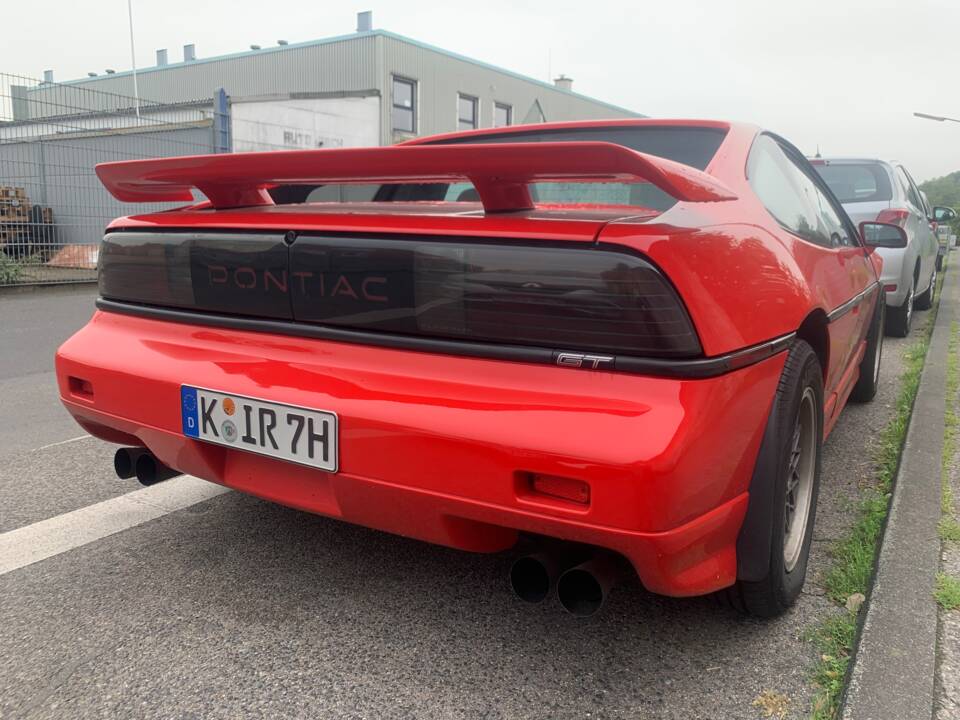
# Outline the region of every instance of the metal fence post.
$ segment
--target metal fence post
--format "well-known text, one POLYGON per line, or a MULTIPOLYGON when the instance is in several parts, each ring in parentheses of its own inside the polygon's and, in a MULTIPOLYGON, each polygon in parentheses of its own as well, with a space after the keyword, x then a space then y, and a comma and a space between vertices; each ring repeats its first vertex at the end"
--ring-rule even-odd
POLYGON ((214 153, 232 153, 232 144, 230 120, 230 113, 227 94, 223 88, 217 88, 213 97, 214 112, 213 135, 214 153))

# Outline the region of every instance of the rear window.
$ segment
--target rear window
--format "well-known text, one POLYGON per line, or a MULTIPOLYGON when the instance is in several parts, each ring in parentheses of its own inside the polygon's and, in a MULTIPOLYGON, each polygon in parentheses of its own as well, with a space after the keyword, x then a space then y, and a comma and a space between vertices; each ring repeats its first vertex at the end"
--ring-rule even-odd
POLYGON ((865 163, 859 164, 844 163, 840 164, 814 164, 815 168, 841 203, 888 201, 892 199, 892 190, 888 173, 882 165, 875 163, 865 163))
MULTIPOLYGON (((480 144, 522 142, 608 142, 624 146, 640 152, 672 160, 704 171, 716 153, 726 134, 724 129, 708 127, 691 127, 653 126, 562 129, 505 133, 434 141, 429 144, 480 144)), ((534 183, 530 188, 534 201, 543 204, 641 207, 663 212, 674 205, 677 200, 650 183, 565 183, 534 183)), ((479 200, 476 192, 469 183, 407 183, 382 185, 365 199, 388 202, 430 201, 461 202, 479 200)), ((270 191, 276 202, 308 202, 347 199, 337 185, 322 189, 313 186, 297 200, 296 193, 286 194, 279 188, 270 191)))

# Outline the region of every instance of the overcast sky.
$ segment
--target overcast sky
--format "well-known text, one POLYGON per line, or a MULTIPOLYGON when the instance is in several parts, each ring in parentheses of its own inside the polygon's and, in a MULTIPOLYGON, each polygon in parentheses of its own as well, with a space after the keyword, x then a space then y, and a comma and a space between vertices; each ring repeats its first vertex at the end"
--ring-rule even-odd
MULTIPOLYGON (((316 0, 133 0, 137 65, 153 66, 155 49, 168 47, 171 61, 180 60, 182 44, 196 42, 198 57, 241 51, 253 42, 267 47, 278 39, 297 42, 353 32, 356 11, 373 9, 375 26, 541 79, 562 73, 574 78, 576 91, 652 116, 712 118, 749 121, 783 134, 808 154, 863 155, 902 160, 918 181, 960 170, 960 124, 914 119, 913 110, 960 118, 960 0, 800 0, 788 3, 776 0, 620 2, 609 0, 532 2, 491 0, 476 1, 330 2, 316 0)), ((130 69, 126 0, 33 0, 8 7, 0 54, 0 71, 40 78, 44 69, 54 69, 56 80, 75 79, 93 71, 130 69)))

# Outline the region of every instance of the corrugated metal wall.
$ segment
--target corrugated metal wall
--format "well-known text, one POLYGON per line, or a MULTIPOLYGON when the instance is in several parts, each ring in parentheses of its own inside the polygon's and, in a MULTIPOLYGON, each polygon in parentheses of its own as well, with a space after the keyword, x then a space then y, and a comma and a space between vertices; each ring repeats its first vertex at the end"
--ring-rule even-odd
MULTIPOLYGON (((374 49, 376 38, 371 34, 263 50, 169 65, 165 67, 139 69, 137 78, 140 97, 154 103, 175 103, 209 98, 217 87, 224 87, 230 96, 243 97, 290 93, 328 91, 333 90, 347 92, 378 89, 374 49)), ((31 108, 45 108, 43 114, 56 114, 55 108, 62 105, 77 110, 79 101, 88 110, 109 110, 129 106, 133 90, 132 73, 126 72, 45 88, 33 88, 29 90, 31 108), (74 93, 68 100, 59 97, 70 93, 71 87, 87 91, 74 93)))
POLYGON ((539 102, 546 121, 632 117, 638 116, 626 110, 497 69, 400 38, 385 34, 380 38, 385 74, 382 91, 382 143, 387 144, 405 139, 410 136, 392 133, 391 124, 391 73, 417 81, 419 102, 418 135, 457 131, 457 95, 462 93, 479 98, 479 120, 481 128, 493 127, 494 102, 506 103, 513 108, 513 124, 521 124, 535 102, 539 102))
POLYGON ((93 172, 95 165, 103 162, 135 158, 207 153, 213 150, 213 136, 210 121, 201 126, 179 129, 132 132, 95 132, 62 137, 49 136, 22 142, 0 142, 0 186, 15 186, 25 188, 30 203, 52 208, 58 245, 100 243, 105 227, 114 217, 156 211, 184 203, 160 204, 123 203, 111 196, 93 172))
MULTIPOLYGON (((236 99, 300 93, 376 91, 381 97, 381 143, 388 144, 405 138, 391 132, 391 75, 395 73, 418 82, 418 135, 424 135, 457 130, 457 92, 478 97, 480 127, 492 127, 494 101, 512 106, 514 124, 523 123, 537 102, 546 121, 625 117, 636 115, 629 111, 476 61, 381 30, 335 38, 169 65, 162 68, 144 68, 137 73, 140 97, 151 103, 179 103, 209 98, 219 86, 236 99)), ((132 74, 126 72, 58 85, 24 89, 29 97, 30 118, 58 114, 58 108, 83 109, 104 111, 130 107, 133 90, 132 74)))

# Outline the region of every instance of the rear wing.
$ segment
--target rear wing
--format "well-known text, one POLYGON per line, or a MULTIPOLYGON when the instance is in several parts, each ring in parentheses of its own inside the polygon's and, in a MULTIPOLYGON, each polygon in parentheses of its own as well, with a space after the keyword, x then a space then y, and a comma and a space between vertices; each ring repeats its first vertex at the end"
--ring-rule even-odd
POLYGON ((318 183, 472 182, 487 213, 526 210, 534 208, 528 185, 534 182, 649 182, 681 202, 708 202, 734 200, 737 196, 714 177, 686 165, 606 142, 542 142, 522 143, 423 145, 225 154, 114 162, 96 165, 97 176, 116 199, 132 202, 192 202, 192 189, 202 192, 216 209, 274 204, 267 190, 278 185, 318 183))

